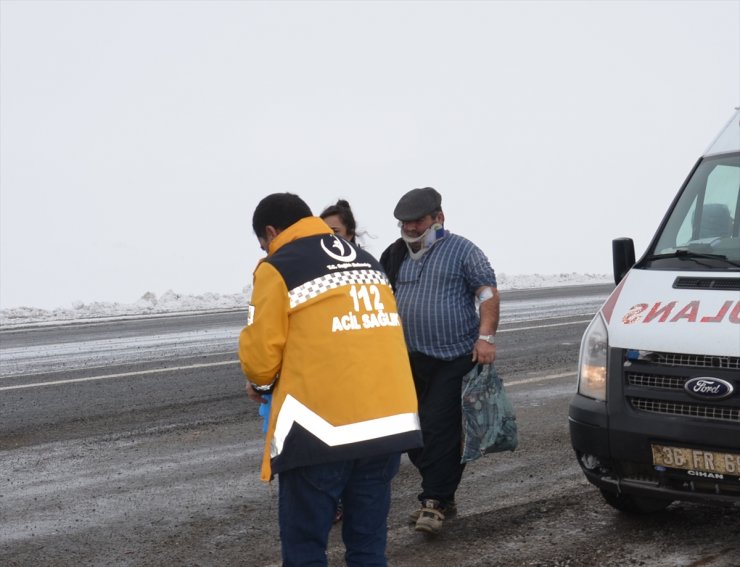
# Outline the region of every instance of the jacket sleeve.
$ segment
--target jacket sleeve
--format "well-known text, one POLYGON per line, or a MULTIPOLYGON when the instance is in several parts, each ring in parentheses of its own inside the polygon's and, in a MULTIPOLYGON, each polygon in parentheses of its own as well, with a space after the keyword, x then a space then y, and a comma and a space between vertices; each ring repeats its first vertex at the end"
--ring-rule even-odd
POLYGON ((284 281, 275 268, 267 262, 262 262, 255 271, 250 310, 252 312, 249 323, 241 332, 239 340, 239 356, 242 369, 249 381, 258 386, 266 386, 271 384, 280 372, 288 329, 288 313, 289 307, 287 290, 284 281))
POLYGON ((383 268, 390 283, 393 290, 396 291, 396 281, 400 267, 408 252, 407 247, 402 238, 398 238, 395 242, 388 246, 382 254, 379 261, 383 268))

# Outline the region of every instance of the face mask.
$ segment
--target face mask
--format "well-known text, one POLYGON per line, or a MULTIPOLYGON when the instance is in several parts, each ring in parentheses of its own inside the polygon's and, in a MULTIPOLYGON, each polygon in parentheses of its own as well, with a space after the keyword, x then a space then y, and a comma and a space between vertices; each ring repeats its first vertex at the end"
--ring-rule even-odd
POLYGON ((402 229, 401 232, 401 237, 407 244, 410 256, 413 260, 417 260, 422 256, 440 239, 444 237, 445 233, 443 225, 439 223, 435 223, 427 229, 424 233, 417 237, 410 237, 404 234, 402 229), (410 245, 415 243, 420 243, 419 249, 415 252, 410 245))

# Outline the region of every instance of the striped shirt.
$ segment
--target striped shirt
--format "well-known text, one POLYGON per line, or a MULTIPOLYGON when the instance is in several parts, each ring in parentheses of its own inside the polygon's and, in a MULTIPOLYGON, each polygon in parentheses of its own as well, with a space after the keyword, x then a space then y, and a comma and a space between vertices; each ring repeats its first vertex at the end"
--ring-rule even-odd
POLYGON ((431 250, 417 260, 406 257, 401 265, 396 283, 395 293, 408 350, 412 352, 419 352, 438 359, 449 360, 472 353, 474 343, 479 335, 479 318, 476 308, 475 291, 482 286, 497 287, 495 273, 484 253, 474 244, 463 237, 448 232, 445 237, 435 243, 431 250))

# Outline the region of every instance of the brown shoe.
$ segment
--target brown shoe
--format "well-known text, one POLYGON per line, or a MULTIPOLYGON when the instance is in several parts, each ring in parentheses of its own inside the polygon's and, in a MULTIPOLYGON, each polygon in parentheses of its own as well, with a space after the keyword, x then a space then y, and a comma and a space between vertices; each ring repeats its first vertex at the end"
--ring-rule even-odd
POLYGON ((443 523, 445 519, 445 515, 438 500, 430 499, 425 499, 422 504, 419 515, 415 525, 415 530, 431 534, 438 534, 442 529, 443 523))
MULTIPOLYGON (((457 513, 456 503, 453 501, 443 508, 442 511, 447 519, 454 517, 457 513)), ((423 508, 418 508, 410 513, 408 517, 408 521, 409 525, 415 525, 421 514, 423 508)))

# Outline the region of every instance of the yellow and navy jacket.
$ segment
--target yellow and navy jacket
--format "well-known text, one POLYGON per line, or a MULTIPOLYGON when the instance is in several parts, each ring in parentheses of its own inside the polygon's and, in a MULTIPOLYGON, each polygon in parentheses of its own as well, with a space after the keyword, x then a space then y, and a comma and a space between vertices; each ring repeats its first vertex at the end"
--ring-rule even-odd
POLYGON ((269 481, 276 473, 298 467, 405 451, 422 445, 417 409, 417 401, 402 329, 390 285, 379 263, 368 253, 335 235, 323 221, 316 217, 307 217, 286 228, 270 243, 267 257, 260 262, 255 270, 248 324, 241 333, 239 343, 240 362, 248 380, 259 386, 274 384, 271 410, 262 467, 262 480, 269 481))

